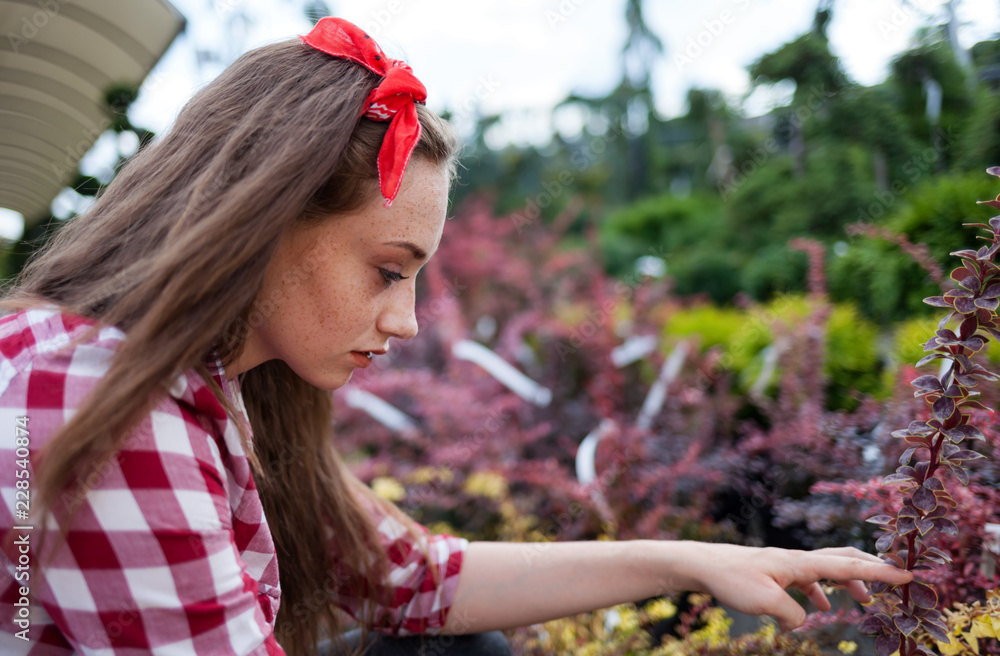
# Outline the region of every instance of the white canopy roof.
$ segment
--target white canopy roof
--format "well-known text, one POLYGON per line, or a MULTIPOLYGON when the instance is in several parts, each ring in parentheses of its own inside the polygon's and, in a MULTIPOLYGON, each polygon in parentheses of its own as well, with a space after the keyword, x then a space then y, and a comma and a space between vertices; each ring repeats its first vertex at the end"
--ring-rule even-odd
POLYGON ((105 92, 114 85, 139 85, 184 27, 186 20, 167 0, 0 0, 0 207, 20 212, 29 226, 48 215, 50 204, 63 187, 71 183, 77 164, 101 134, 111 125, 104 104, 105 92))

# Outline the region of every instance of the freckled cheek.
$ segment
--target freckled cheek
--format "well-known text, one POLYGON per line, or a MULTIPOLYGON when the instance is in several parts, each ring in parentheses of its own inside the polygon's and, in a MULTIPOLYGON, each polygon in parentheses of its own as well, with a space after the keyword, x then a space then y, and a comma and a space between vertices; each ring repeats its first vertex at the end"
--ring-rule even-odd
POLYGON ((300 329, 308 333, 305 337, 318 343, 327 343, 355 332, 355 325, 360 321, 359 301, 356 297, 359 291, 357 285, 347 287, 331 282, 330 278, 323 279, 315 278, 305 285, 297 297, 298 302, 295 312, 300 329))

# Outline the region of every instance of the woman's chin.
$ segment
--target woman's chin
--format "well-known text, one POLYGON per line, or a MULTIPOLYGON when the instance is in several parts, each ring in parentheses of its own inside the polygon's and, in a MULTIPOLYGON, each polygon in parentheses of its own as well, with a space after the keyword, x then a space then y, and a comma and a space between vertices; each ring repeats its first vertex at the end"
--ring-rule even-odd
POLYGON ((351 380, 353 368, 341 369, 330 368, 326 370, 295 371, 304 380, 317 388, 332 392, 342 387, 351 380))
POLYGON ((346 376, 342 374, 337 375, 333 374, 324 377, 316 386, 327 391, 334 391, 346 385, 351 379, 353 371, 347 371, 346 376))

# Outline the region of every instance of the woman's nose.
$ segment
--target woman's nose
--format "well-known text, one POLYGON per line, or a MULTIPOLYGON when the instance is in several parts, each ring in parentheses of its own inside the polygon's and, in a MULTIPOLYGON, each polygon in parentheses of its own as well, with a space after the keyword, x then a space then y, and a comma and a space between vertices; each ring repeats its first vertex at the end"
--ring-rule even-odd
POLYGON ((411 339, 418 333, 418 325, 415 310, 415 294, 412 288, 406 291, 400 290, 399 294, 394 295, 394 300, 380 313, 378 329, 384 334, 401 339, 411 339))

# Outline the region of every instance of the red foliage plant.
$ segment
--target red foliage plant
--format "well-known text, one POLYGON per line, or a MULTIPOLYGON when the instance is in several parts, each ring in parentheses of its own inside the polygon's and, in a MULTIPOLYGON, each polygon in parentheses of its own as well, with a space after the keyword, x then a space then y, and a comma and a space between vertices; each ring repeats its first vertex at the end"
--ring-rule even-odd
MULTIPOLYGON (((962 250, 951 253, 964 262, 950 273, 959 286, 941 296, 927 298, 924 303, 947 310, 935 335, 923 346, 930 353, 917 363, 917 367, 945 359, 942 375, 922 375, 911 381, 916 397, 925 398, 932 416, 928 421, 912 421, 908 427, 892 433, 909 445, 899 458, 900 467, 882 483, 898 485, 904 499, 894 515, 877 515, 867 520, 885 530, 875 544, 883 559, 907 570, 927 570, 952 560, 950 555, 936 546, 935 534, 958 536, 958 525, 946 515, 958 505, 942 477, 947 471, 965 486, 971 480, 965 463, 984 457, 979 453, 964 447, 965 440, 986 440, 982 431, 971 423, 973 409, 989 410, 974 398, 981 394, 973 390, 981 380, 993 382, 1000 378, 970 358, 986 347, 991 336, 1000 339, 1000 322, 996 313, 1000 302, 1000 268, 993 260, 1000 247, 1000 216, 991 218, 988 224, 965 224, 986 229, 988 244, 976 250, 962 250), (925 453, 928 459, 913 461, 915 455, 925 453), (947 327, 956 322, 956 330, 947 327)), ((861 632, 876 636, 875 646, 878 656, 889 656, 898 649, 899 656, 931 655, 935 652, 915 639, 919 628, 941 642, 949 642, 948 629, 938 605, 938 595, 930 585, 916 580, 896 587, 877 581, 870 588, 876 599, 871 607, 875 610, 858 626, 861 632)), ((983 203, 1000 209, 1000 198, 983 203)), ((1000 167, 992 167, 987 172, 1000 178, 1000 167)))

